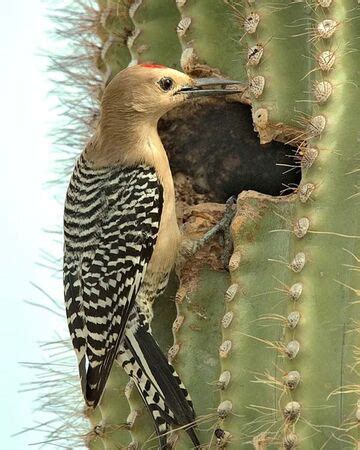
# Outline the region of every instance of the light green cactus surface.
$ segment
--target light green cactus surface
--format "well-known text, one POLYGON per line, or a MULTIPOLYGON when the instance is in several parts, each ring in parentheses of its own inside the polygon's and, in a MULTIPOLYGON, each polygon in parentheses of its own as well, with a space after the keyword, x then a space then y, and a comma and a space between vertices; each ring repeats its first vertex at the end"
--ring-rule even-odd
MULTIPOLYGON (((292 162, 284 170, 302 170, 300 186, 287 186, 287 195, 273 197, 245 190, 238 196, 236 216, 231 227, 234 249, 227 272, 221 269, 219 244, 214 241, 191 261, 179 261, 174 281, 155 307, 154 334, 162 349, 166 352, 193 398, 198 420, 198 432, 203 448, 342 450, 360 449, 360 218, 359 214, 360 182, 360 6, 356 0, 251 0, 98 0, 96 11, 98 25, 91 32, 98 35, 100 44, 95 64, 102 75, 103 83, 92 97, 98 97, 107 81, 130 63, 154 61, 200 76, 222 75, 240 80, 246 88, 242 101, 251 104, 254 127, 262 144, 276 139, 292 146, 292 162)), ((92 427, 85 440, 89 448, 98 450, 158 448, 153 424, 135 389, 118 367, 114 367, 100 405, 95 412, 87 412, 92 427)), ((221 216, 222 205, 209 204, 193 207, 185 231, 188 237, 197 237, 221 216)), ((169 439, 175 449, 190 449, 190 442, 184 430, 175 430, 169 439)))

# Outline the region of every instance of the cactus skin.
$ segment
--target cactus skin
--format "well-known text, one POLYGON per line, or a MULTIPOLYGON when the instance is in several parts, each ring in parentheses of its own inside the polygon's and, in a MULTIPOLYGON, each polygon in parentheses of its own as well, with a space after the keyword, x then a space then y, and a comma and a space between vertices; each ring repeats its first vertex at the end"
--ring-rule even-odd
MULTIPOLYGON (((329 81, 333 87, 333 92, 326 103, 314 106, 313 117, 323 117, 327 120, 323 132, 311 139, 309 143, 319 149, 319 157, 310 169, 304 173, 302 184, 311 183, 316 187, 307 202, 298 202, 297 217, 308 217, 310 221, 309 231, 302 241, 297 243, 310 258, 306 273, 309 286, 304 302, 304 327, 299 330, 305 348, 301 362, 304 374, 304 382, 298 396, 298 401, 303 404, 304 414, 307 421, 320 429, 314 437, 308 438, 309 448, 319 448, 327 442, 327 448, 356 448, 360 441, 360 431, 356 411, 360 392, 359 355, 359 304, 356 300, 358 281, 357 272, 350 267, 356 265, 355 255, 360 255, 359 217, 356 212, 358 136, 359 121, 354 112, 358 106, 359 90, 352 83, 360 63, 359 29, 360 23, 358 2, 336 2, 329 8, 323 8, 318 21, 333 19, 337 24, 332 38, 322 39, 318 37, 314 44, 315 52, 335 51, 336 59, 333 69, 326 73, 322 70, 315 71, 315 82, 329 81), (314 407, 324 405, 324 409, 314 407)), ((304 439, 314 433, 303 420, 297 428, 300 439, 304 439)))
POLYGON ((231 442, 237 447, 249 441, 249 449, 254 439, 269 430, 269 437, 277 436, 281 439, 282 417, 278 404, 285 392, 282 381, 283 361, 285 356, 284 347, 284 335, 289 297, 286 286, 291 282, 292 272, 288 265, 289 257, 294 251, 289 232, 273 236, 268 231, 285 228, 287 219, 290 224, 295 206, 295 198, 274 198, 251 192, 243 192, 238 199, 238 213, 233 222, 232 233, 234 240, 234 252, 231 262, 231 284, 238 287, 231 301, 226 303, 226 312, 234 314, 232 322, 223 332, 223 339, 232 343, 228 357, 222 360, 222 370, 230 371, 231 377, 229 385, 222 393, 222 400, 232 400, 234 414, 225 419, 222 427, 232 435, 231 442))
POLYGON ((244 58, 239 48, 237 41, 241 35, 239 28, 237 17, 233 17, 224 1, 214 0, 201 1, 193 0, 181 1, 177 1, 182 17, 178 27, 178 33, 183 49, 181 64, 184 71, 190 74, 208 76, 214 73, 222 73, 237 80, 242 81, 246 79, 246 75, 244 63, 244 58), (221 52, 219 52, 219 43, 221 46, 221 52), (222 31, 226 29, 226 34, 222 31))
MULTIPOLYGON (((201 76, 219 73, 242 80, 249 78, 248 98, 242 100, 251 102, 254 124, 262 144, 276 138, 298 147, 294 155, 294 170, 302 169, 302 183, 287 197, 270 197, 250 191, 240 193, 232 234, 235 248, 230 264, 230 274, 223 272, 212 257, 219 254, 215 243, 206 249, 199 258, 209 264, 205 268, 194 263, 194 274, 183 261, 177 270, 180 280, 175 313, 173 303, 162 299, 156 314, 153 325, 155 335, 164 351, 171 349, 176 368, 193 397, 203 443, 215 447, 267 449, 357 449, 360 444, 360 355, 359 282, 360 236, 357 209, 358 188, 359 92, 357 84, 360 61, 360 8, 356 0, 308 1, 304 2, 261 0, 244 2, 216 0, 205 2, 198 0, 176 1, 143 0, 131 13, 131 1, 98 2, 103 21, 98 33, 104 47, 96 60, 105 82, 132 61, 151 59, 201 76), (163 27, 168 38, 163 46, 154 26, 163 27), (249 59, 259 45, 263 47, 258 61, 254 65, 249 59), (176 33, 174 25, 181 14, 184 30, 176 33), (250 16, 260 18, 253 32, 247 20, 250 16), (164 21, 158 15, 159 4, 165 4, 164 21), (213 433, 218 427, 225 431, 224 437, 215 437, 213 433), (225 26, 231 29, 229 39, 222 40, 225 26), (194 48, 195 59, 186 58, 188 48, 194 48), (175 318, 174 341, 168 336, 175 318), (336 23, 333 33, 328 27, 329 20, 336 23), (215 382, 223 380, 222 390, 215 382), (141 32, 132 40, 135 29, 141 32)), ((129 392, 128 401, 123 393, 127 382, 118 368, 114 368, 101 406, 90 418, 94 430, 100 423, 106 428, 102 436, 89 433, 88 444, 91 449, 136 448, 155 448, 152 423, 135 392, 129 392), (124 429, 129 413, 135 410, 139 412, 130 429, 124 429)), ((189 449, 185 432, 175 432, 176 449, 189 449)), ((206 213, 211 222, 219 216, 220 206, 207 205, 206 213)), ((189 220, 188 236, 197 236, 203 225, 191 229, 189 220)), ((199 212, 195 207, 189 215, 197 220, 199 212)))
MULTIPOLYGON (((357 33, 359 29, 359 8, 354 1, 335 2, 328 8, 317 7, 314 19, 306 34, 307 55, 317 57, 327 51, 335 51, 336 60, 332 70, 324 70, 317 59, 307 68, 301 65, 299 49, 291 47, 290 61, 298 59, 297 74, 289 70, 289 80, 294 77, 291 91, 278 84, 281 79, 278 64, 271 64, 289 48, 282 44, 268 56, 266 46, 263 53, 264 62, 248 73, 265 73, 265 93, 253 101, 253 118, 260 109, 268 113, 268 123, 258 129, 263 141, 273 137, 274 125, 281 120, 284 125, 277 127, 287 134, 286 126, 294 121, 284 103, 302 99, 305 79, 310 93, 315 83, 327 81, 334 89, 327 101, 319 104, 316 97, 308 96, 312 106, 303 130, 296 138, 300 145, 298 152, 306 153, 306 146, 317 149, 318 157, 304 167, 301 184, 295 194, 274 208, 275 199, 257 199, 257 194, 241 194, 239 200, 239 214, 233 225, 235 248, 241 255, 240 264, 231 277, 244 290, 229 305, 229 311, 235 304, 233 326, 228 333, 233 339, 233 358, 245 364, 244 372, 238 372, 238 385, 234 382, 226 394, 240 404, 233 412, 246 416, 247 422, 232 416, 223 424, 234 437, 234 442, 243 443, 248 435, 255 448, 296 448, 316 449, 358 448, 360 434, 356 413, 359 395, 358 349, 359 339, 357 290, 357 273, 350 266, 354 266, 360 247, 359 225, 354 207, 357 148, 356 144, 358 120, 349 118, 358 97, 358 90, 351 82, 360 63, 357 33), (286 387, 286 374, 295 370, 300 373, 301 383, 292 390, 286 387), (331 37, 322 37, 318 32, 325 20, 333 20, 337 24, 331 37), (300 320, 295 328, 290 328, 284 319, 293 311, 300 312, 300 320), (305 256, 304 267, 296 263, 292 270, 280 261, 292 261, 295 255, 305 256), (291 296, 294 283, 302 283, 303 290, 296 302, 291 296), (271 353, 272 365, 265 354, 254 361, 252 355, 261 351, 271 353), (262 381, 256 391, 249 388, 253 381, 262 381), (253 320, 262 318, 267 327, 262 327, 253 320), (261 273, 261 289, 255 282, 261 273), (271 99, 277 99, 276 108, 271 106, 271 99), (259 435, 254 441, 254 429, 259 435)), ((307 22, 308 6, 316 7, 314 1, 307 5, 289 3, 287 9, 277 12, 275 2, 273 18, 263 16, 265 30, 275 20, 279 29, 297 16, 307 22), (281 15, 285 21, 280 25, 281 15)), ((272 2, 259 2, 253 7, 260 12, 263 4, 270 8, 272 2)), ((229 358, 225 367, 230 371, 233 359, 229 358)), ((261 20, 258 27, 260 33, 263 25, 261 20)))
POLYGON ((97 409, 96 414, 89 412, 89 418, 95 432, 99 427, 98 435, 94 440, 90 439, 89 448, 95 450, 99 449, 110 450, 116 449, 118 445, 126 446, 131 439, 130 435, 127 431, 126 420, 126 411, 128 408, 128 403, 125 396, 124 387, 128 381, 127 377, 119 367, 114 366, 110 376, 106 391, 103 396, 102 403, 97 409), (121 409, 123 417, 119 416, 119 411, 113 399, 117 399, 119 405, 123 405, 121 409))
MULTIPOLYGON (((177 318, 173 325, 174 345, 179 349, 173 361, 174 365, 185 385, 193 385, 191 393, 199 423, 198 434, 201 442, 208 443, 213 439, 213 432, 216 427, 217 419, 216 409, 220 400, 220 392, 217 382, 220 370, 219 349, 221 342, 221 330, 219 323, 224 312, 223 294, 229 281, 228 273, 224 271, 220 262, 221 247, 217 241, 213 241, 188 260, 180 258, 177 268, 177 274, 180 280, 180 285, 176 296, 177 318), (212 330, 211 334, 205 331, 212 330)), ((191 207, 185 212, 192 218, 185 225, 183 231, 186 239, 198 239, 221 219, 224 209, 222 205, 205 203, 191 207)), ((183 433, 179 433, 179 440, 176 447, 184 450, 190 448, 187 438, 183 433)))
POLYGON ((136 37, 132 43, 131 50, 133 57, 133 62, 160 61, 165 65, 176 69, 180 69, 180 63, 181 47, 175 32, 178 23, 180 19, 180 15, 175 3, 171 1, 157 0, 142 2, 134 2, 134 7, 130 8, 131 13, 130 15, 134 24, 134 34, 136 37))
POLYGON ((129 6, 127 1, 108 0, 99 2, 101 23, 105 33, 100 38, 102 41, 102 49, 98 64, 99 68, 104 73, 103 78, 105 83, 109 82, 115 74, 127 67, 131 61, 131 54, 127 44, 129 39, 133 32, 134 26, 129 14, 129 6))
POLYGON ((298 128, 303 124, 304 118, 310 114, 311 106, 306 95, 309 88, 309 79, 307 75, 313 68, 312 58, 306 53, 309 39, 309 30, 313 25, 313 18, 310 13, 310 2, 308 7, 301 3, 286 1, 280 2, 261 0, 240 10, 243 17, 245 54, 247 59, 246 63, 249 80, 254 124, 259 134, 261 143, 269 142, 273 139, 288 140, 299 134, 298 128), (258 17, 258 23, 255 30, 247 33, 245 29, 251 17, 258 17))

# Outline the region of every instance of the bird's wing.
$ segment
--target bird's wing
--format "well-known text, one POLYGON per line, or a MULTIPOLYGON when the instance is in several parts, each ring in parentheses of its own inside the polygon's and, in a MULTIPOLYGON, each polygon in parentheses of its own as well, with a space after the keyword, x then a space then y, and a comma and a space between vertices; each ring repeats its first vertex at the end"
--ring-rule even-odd
POLYGON ((69 187, 65 211, 65 250, 64 273, 65 297, 67 308, 69 327, 74 347, 77 353, 82 387, 88 405, 96 406, 100 399, 110 372, 119 344, 123 337, 126 324, 132 312, 136 297, 142 282, 156 242, 162 210, 163 192, 154 169, 146 166, 110 169, 108 174, 89 169, 85 165, 73 173, 73 180, 69 187))

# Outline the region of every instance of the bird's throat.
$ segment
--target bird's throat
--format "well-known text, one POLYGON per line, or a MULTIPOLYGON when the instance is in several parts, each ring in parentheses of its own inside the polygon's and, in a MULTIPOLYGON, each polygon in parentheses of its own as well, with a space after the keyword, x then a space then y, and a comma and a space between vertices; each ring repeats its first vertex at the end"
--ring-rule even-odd
POLYGON ((99 126, 92 138, 88 143, 85 150, 86 159, 92 162, 95 167, 102 167, 115 165, 134 166, 141 164, 145 164, 155 168, 159 165, 168 164, 166 153, 163 147, 157 131, 157 123, 147 122, 139 123, 133 120, 118 120, 116 124, 107 122, 105 126, 100 122, 99 126))

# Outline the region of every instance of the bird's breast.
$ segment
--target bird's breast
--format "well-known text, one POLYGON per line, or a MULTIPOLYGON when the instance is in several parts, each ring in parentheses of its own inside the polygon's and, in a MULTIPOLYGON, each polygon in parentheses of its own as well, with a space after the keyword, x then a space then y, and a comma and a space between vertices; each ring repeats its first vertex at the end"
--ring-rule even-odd
POLYGON ((146 142, 146 150, 144 153, 145 163, 155 168, 160 183, 163 189, 163 201, 162 212, 158 234, 156 242, 151 259, 148 265, 147 274, 152 277, 162 276, 162 274, 170 272, 175 262, 180 246, 180 231, 177 222, 175 203, 175 193, 173 180, 167 155, 155 128, 147 137, 146 142))
POLYGON ((174 188, 171 179, 171 183, 163 183, 164 197, 162 212, 158 235, 151 259, 148 266, 147 272, 161 274, 169 272, 172 268, 175 262, 180 246, 181 236, 177 221, 175 206, 175 199, 174 188))

